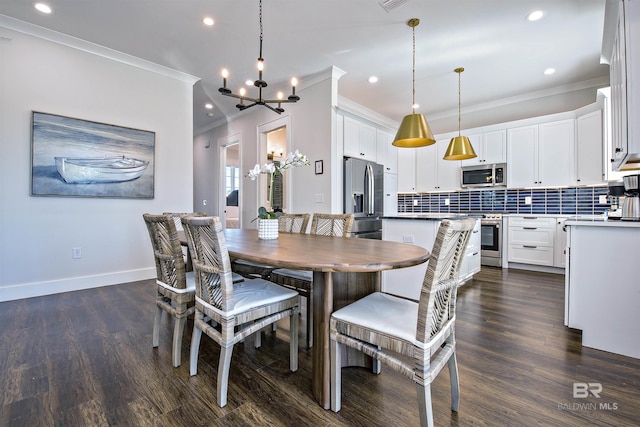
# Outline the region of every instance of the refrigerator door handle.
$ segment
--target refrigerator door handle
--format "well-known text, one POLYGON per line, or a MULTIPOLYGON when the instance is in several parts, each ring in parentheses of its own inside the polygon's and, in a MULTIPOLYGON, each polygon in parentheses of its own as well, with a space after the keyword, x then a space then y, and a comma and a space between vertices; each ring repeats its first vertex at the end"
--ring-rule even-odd
POLYGON ((373 174, 373 169, 371 165, 367 163, 365 170, 365 204, 366 202, 365 210, 365 214, 370 215, 374 215, 374 186, 375 184, 373 174))

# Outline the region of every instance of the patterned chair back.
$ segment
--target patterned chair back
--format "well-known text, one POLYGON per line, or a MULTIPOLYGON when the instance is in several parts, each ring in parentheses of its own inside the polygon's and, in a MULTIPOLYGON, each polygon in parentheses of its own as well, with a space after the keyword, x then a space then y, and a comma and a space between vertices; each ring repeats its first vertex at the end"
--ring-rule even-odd
POLYGON ((447 325, 455 316, 455 305, 459 276, 460 264, 476 220, 471 219, 453 221, 443 220, 440 225, 428 264, 422 287, 419 304, 418 322, 416 338, 421 342, 427 342, 447 325))
POLYGON ((306 232, 310 217, 310 215, 305 213, 306 214, 284 214, 278 217, 279 232, 296 233, 306 233, 306 232))
POLYGON ((315 213, 313 216, 310 233, 312 234, 337 237, 349 237, 352 229, 354 218, 353 214, 331 214, 315 213))
POLYGON ((196 284, 196 296, 215 307, 223 311, 228 311, 230 307, 230 302, 233 296, 233 284, 231 264, 221 223, 219 217, 207 217, 187 216, 182 218, 183 225, 190 251, 192 255, 194 272, 196 284))
POLYGON ((152 244, 157 273, 157 279, 165 284, 178 289, 182 289, 186 288, 185 264, 182 250, 175 223, 171 215, 164 215, 142 214, 147 227, 152 244))

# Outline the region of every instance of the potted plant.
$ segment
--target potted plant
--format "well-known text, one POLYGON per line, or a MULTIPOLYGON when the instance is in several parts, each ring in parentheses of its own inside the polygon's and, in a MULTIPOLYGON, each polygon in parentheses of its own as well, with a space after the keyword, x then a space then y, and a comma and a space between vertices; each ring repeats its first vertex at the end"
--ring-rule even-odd
MULTIPOLYGON (((260 174, 269 174, 269 200, 273 202, 273 189, 274 177, 279 174, 283 175, 286 170, 292 167, 296 167, 309 165, 310 163, 307 157, 297 150, 294 152, 290 152, 284 161, 264 164, 261 168, 259 164, 255 165, 253 169, 249 171, 247 175, 251 180, 255 180, 260 174)), ((258 210, 258 215, 253 221, 258 220, 258 234, 260 239, 274 239, 278 237, 278 222, 277 218, 284 213, 271 210, 271 211, 262 206, 258 210)))

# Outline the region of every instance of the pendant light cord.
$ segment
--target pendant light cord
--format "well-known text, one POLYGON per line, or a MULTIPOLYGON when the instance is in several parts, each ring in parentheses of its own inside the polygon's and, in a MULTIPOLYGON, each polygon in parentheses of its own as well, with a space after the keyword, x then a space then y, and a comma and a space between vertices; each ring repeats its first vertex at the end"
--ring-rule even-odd
POLYGON ((262 0, 260 0, 259 3, 259 16, 260 36, 259 40, 260 44, 259 55, 259 60, 262 60, 262 51, 263 33, 262 12, 262 0))
POLYGON ((458 90, 458 125, 459 135, 457 136, 461 136, 461 72, 462 71, 458 72, 459 79, 458 90))
POLYGON ((412 63, 412 111, 414 115, 415 113, 415 60, 415 26, 413 26, 412 29, 412 39, 413 43, 412 58, 413 58, 412 63))

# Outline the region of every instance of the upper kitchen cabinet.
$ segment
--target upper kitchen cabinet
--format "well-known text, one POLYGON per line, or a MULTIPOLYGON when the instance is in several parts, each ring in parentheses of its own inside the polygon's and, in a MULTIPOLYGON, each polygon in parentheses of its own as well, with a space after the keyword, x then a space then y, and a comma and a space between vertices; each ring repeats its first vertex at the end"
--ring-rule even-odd
POLYGON ((394 134, 378 129, 376 131, 377 163, 384 165, 384 173, 397 174, 398 166, 398 147, 392 145, 394 134))
POLYGON ((467 166, 484 164, 503 163, 506 161, 506 129, 486 132, 480 134, 468 135, 477 157, 475 158, 461 161, 461 166, 467 166))
POLYGON ((640 40, 640 2, 625 0, 607 0, 605 10, 605 20, 602 57, 609 59, 610 69, 611 103, 611 162, 613 170, 630 170, 640 168, 640 122, 636 119, 640 114, 640 87, 637 83, 640 79, 640 68, 638 51, 640 40))
POLYGON ((562 120, 508 129, 507 134, 507 144, 508 184, 511 188, 534 187, 545 187, 569 185, 574 183, 574 174, 575 120, 571 119, 562 120))
POLYGON ((603 183, 606 179, 604 160, 603 129, 603 113, 598 105, 596 110, 583 114, 578 113, 576 121, 576 167, 575 182, 579 185, 591 185, 603 183))
POLYGON ((449 139, 438 140, 435 145, 433 145, 416 149, 416 188, 418 192, 460 190, 460 161, 449 161, 443 159, 450 141, 449 139))
POLYGON ((416 192, 416 152, 417 148, 399 148, 397 151, 398 178, 397 183, 397 188, 398 192, 416 192))
POLYGON ((344 155, 350 157, 358 158, 371 161, 376 162, 377 158, 376 135, 376 130, 374 127, 345 116, 343 125, 344 139, 344 155))

